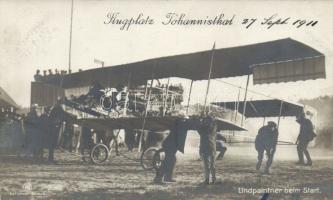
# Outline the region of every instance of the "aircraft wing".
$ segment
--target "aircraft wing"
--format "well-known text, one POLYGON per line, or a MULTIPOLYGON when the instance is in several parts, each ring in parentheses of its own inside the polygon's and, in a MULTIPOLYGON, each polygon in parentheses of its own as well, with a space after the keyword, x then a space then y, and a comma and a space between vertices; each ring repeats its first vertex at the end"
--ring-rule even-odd
MULTIPOLYGON (((277 99, 271 99, 267 100, 256 100, 246 101, 246 106, 245 117, 249 118, 264 117, 278 117, 280 114, 280 110, 281 104, 282 102, 281 115, 282 116, 286 117, 291 116, 296 116, 303 112, 304 106, 300 104, 284 101, 277 99)), ((232 110, 234 110, 238 103, 234 102, 214 102, 211 104, 221 107, 226 108, 232 110)), ((239 113, 243 113, 244 106, 244 102, 240 101, 239 103, 238 110, 239 113)))
MULTIPOLYGON (((253 74, 254 84, 277 82, 282 82, 302 80, 322 78, 326 78, 325 67, 325 56, 318 51, 302 43, 290 38, 228 48, 214 49, 214 57, 212 63, 211 79, 233 77, 253 74)), ((82 71, 62 76, 61 87, 66 88, 78 88, 92 85, 97 81, 105 87, 114 87, 120 84, 127 85, 130 76, 131 86, 144 85, 147 80, 174 77, 184 78, 194 80, 208 80, 209 68, 212 56, 212 50, 207 50, 198 52, 157 58, 150 59, 132 63, 93 69, 82 71)))
MULTIPOLYGON (((121 117, 119 118, 86 118, 80 119, 80 122, 90 127, 98 130, 99 129, 111 128, 114 129, 123 129, 127 128, 136 129, 142 129, 143 125, 144 117, 121 117)), ((177 116, 166 116, 164 117, 147 117, 145 120, 145 124, 144 129, 154 131, 162 131, 170 129, 173 125, 176 119, 181 118, 177 116)), ((217 118, 218 129, 221 130, 245 131, 246 129, 238 125, 223 119, 217 118)))

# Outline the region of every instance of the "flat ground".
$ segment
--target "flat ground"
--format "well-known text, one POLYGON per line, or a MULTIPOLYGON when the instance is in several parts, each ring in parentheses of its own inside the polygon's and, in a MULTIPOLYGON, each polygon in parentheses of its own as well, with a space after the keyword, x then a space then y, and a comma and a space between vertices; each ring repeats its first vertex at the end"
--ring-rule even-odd
MULTIPOLYGON (((314 158, 314 163, 313 167, 295 166, 296 152, 293 145, 288 147, 279 147, 270 175, 264 175, 254 170, 256 159, 252 147, 229 147, 224 160, 216 162, 219 184, 205 186, 199 183, 203 181, 202 165, 195 152, 178 156, 176 175, 176 183, 164 185, 155 185, 151 182, 155 174, 151 171, 143 171, 138 162, 121 156, 113 158, 103 165, 94 165, 82 162, 77 155, 56 151, 56 157, 58 163, 54 165, 34 162, 26 159, 19 159, 15 156, 5 155, 0 156, 0 199, 133 199, 137 200, 152 199, 259 199, 263 194, 242 193, 242 188, 251 189, 276 189, 276 193, 271 193, 268 199, 333 199, 333 152, 312 149, 311 152, 314 158), (313 193, 308 193, 302 188, 311 188, 313 193), (284 190, 289 189, 291 193, 284 190)), ((135 158, 134 154, 126 153, 128 157, 135 158)))

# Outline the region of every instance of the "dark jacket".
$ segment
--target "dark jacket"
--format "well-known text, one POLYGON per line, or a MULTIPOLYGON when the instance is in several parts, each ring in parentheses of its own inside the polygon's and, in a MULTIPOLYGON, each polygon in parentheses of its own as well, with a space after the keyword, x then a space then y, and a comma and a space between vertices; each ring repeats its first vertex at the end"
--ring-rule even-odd
POLYGON ((308 118, 304 118, 301 120, 297 120, 297 121, 300 125, 300 132, 298 136, 298 140, 302 142, 308 142, 314 139, 315 136, 316 138, 316 133, 315 135, 313 125, 311 121, 312 120, 306 119, 308 118))
POLYGON ((53 145, 51 146, 56 147, 58 144, 59 134, 62 123, 65 117, 65 113, 61 106, 59 102, 57 102, 53 107, 50 112, 49 117, 49 128, 50 134, 49 132, 50 145, 53 145))
POLYGON ((255 148, 258 150, 269 150, 276 147, 277 142, 278 138, 278 131, 275 127, 274 131, 270 126, 267 125, 262 127, 259 130, 255 140, 255 148))
POLYGON ((34 111, 30 111, 27 115, 27 117, 26 117, 24 122, 26 127, 30 129, 35 129, 39 128, 39 118, 36 112, 37 111, 32 110, 34 111))
POLYGON ((185 142, 187 134, 187 123, 186 119, 177 119, 175 122, 174 126, 171 129, 169 134, 163 142, 162 144, 162 148, 166 151, 170 152, 171 153, 176 153, 177 151, 178 150, 183 153, 184 153, 185 142))
POLYGON ((176 134, 175 130, 171 130, 170 132, 164 141, 163 140, 162 147, 165 152, 175 154, 177 151, 177 132, 176 134))
POLYGON ((41 134, 39 124, 40 126, 39 116, 38 118, 37 114, 35 110, 32 110, 32 111, 28 113, 27 117, 26 117, 24 122, 26 134, 26 144, 31 145, 34 147, 40 146, 41 140, 41 134))

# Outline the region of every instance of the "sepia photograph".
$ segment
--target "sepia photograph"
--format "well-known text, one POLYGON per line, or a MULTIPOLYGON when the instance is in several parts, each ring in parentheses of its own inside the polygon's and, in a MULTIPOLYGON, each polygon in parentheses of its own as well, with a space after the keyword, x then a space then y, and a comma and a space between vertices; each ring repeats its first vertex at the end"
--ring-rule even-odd
POLYGON ((151 0, 0 0, 0 200, 68 199, 153 200, 219 200, 253 199, 258 200, 333 200, 333 1, 327 0, 312 1, 306 0, 253 0, 249 1, 151 0))

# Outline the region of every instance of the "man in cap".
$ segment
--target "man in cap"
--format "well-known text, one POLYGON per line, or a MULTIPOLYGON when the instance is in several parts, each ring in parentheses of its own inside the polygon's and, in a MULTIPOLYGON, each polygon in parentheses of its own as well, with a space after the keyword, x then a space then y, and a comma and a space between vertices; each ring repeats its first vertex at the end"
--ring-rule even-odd
POLYGON ((297 117, 296 121, 300 124, 300 132, 298 136, 296 141, 299 160, 296 164, 298 165, 306 165, 310 166, 312 165, 312 161, 309 153, 307 149, 309 142, 313 140, 316 135, 314 132, 314 128, 312 123, 311 120, 310 120, 305 117, 305 113, 302 113, 297 117), (305 164, 304 161, 304 154, 307 159, 307 163, 305 164))
POLYGON ((275 122, 269 121, 266 126, 261 127, 259 130, 255 140, 255 147, 258 153, 258 161, 256 167, 257 171, 258 170, 260 169, 264 154, 265 150, 268 158, 266 164, 265 170, 264 173, 269 174, 269 170, 271 165, 273 161, 273 157, 276 150, 276 148, 278 137, 278 131, 277 126, 275 122))

